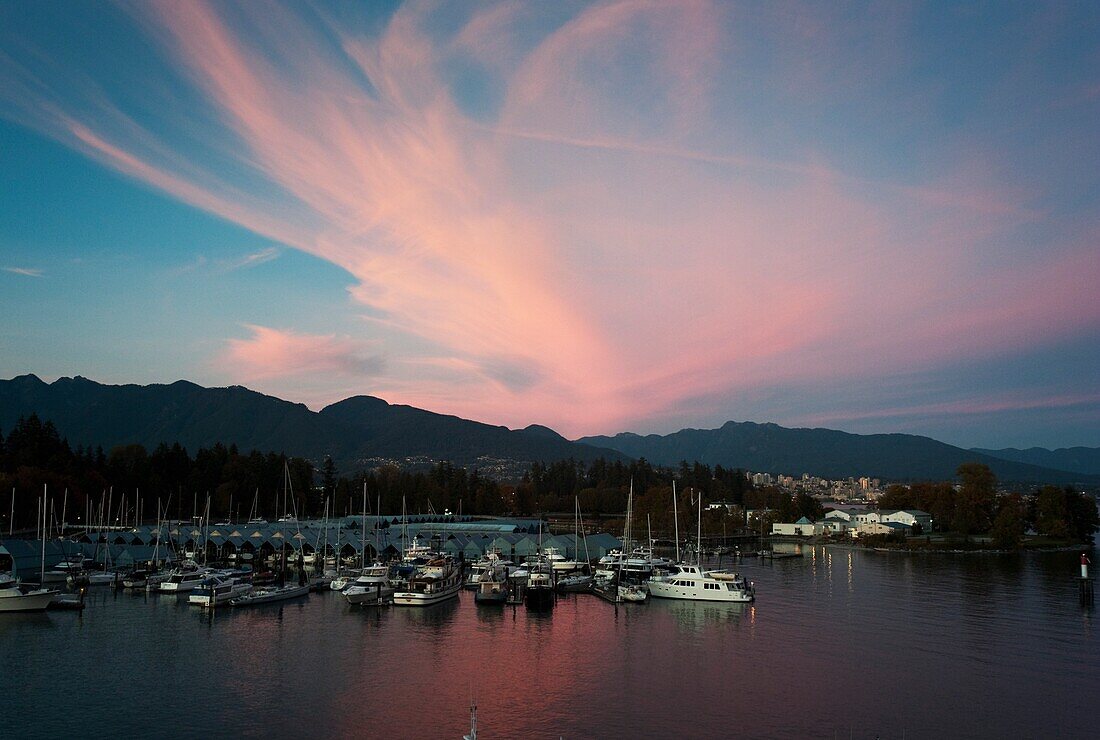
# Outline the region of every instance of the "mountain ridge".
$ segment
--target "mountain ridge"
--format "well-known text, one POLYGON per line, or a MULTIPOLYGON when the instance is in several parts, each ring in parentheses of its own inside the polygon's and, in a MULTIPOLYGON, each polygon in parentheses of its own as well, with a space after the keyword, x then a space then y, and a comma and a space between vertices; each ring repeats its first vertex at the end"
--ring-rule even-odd
POLYGON ((1014 448, 994 449, 972 448, 972 451, 1007 460, 1091 475, 1100 475, 1100 447, 1096 448, 1081 446, 1051 449, 1039 447, 1022 449, 1014 448))
POLYGON ((78 376, 47 383, 33 374, 0 381, 0 429, 10 430, 19 417, 33 413, 52 422, 73 445, 112 447, 117 445, 137 443, 151 449, 163 441, 194 448, 220 442, 244 449, 283 452, 319 461, 329 454, 345 470, 372 466, 369 461, 398 460, 415 457, 477 467, 481 458, 519 463, 573 458, 587 462, 600 457, 626 461, 625 455, 609 449, 601 450, 567 440, 463 419, 397 404, 371 396, 356 396, 331 404, 316 413, 305 406, 239 386, 208 388, 183 380, 167 384, 133 385, 105 385, 78 376))
POLYGON ((771 422, 766 423, 729 421, 716 429, 686 428, 667 435, 641 435, 625 432, 612 436, 602 435, 583 437, 577 441, 611 448, 633 457, 643 457, 658 465, 675 465, 684 460, 777 474, 798 475, 805 473, 831 479, 864 476, 893 480, 952 480, 959 463, 979 462, 989 465, 1001 480, 1015 482, 1097 485, 1099 476, 1012 461, 957 447, 927 437, 899 433, 864 435, 821 428, 787 428, 771 422))
POLYGON ((989 465, 1002 481, 1100 485, 1100 475, 1088 468, 1073 470, 997 456, 1016 454, 1048 459, 1076 455, 1090 465, 1092 448, 1011 451, 967 450, 926 437, 898 433, 862 435, 823 428, 787 428, 771 422, 727 422, 717 429, 686 428, 668 435, 623 433, 612 436, 590 436, 571 441, 549 428, 535 423, 517 430, 398 404, 370 395, 356 395, 328 405, 319 411, 238 385, 208 388, 183 379, 167 384, 105 385, 81 376, 59 378, 50 384, 31 374, 0 381, 0 430, 10 430, 18 418, 33 413, 54 424, 73 445, 110 447, 137 442, 151 449, 163 441, 194 448, 220 442, 248 449, 282 452, 319 461, 330 454, 343 470, 371 467, 385 461, 447 461, 466 466, 511 463, 549 462, 571 458, 587 463, 599 457, 623 461, 643 457, 659 465, 677 465, 684 460, 764 472, 837 478, 864 476, 893 480, 944 480, 953 478, 958 464, 978 461, 989 465))

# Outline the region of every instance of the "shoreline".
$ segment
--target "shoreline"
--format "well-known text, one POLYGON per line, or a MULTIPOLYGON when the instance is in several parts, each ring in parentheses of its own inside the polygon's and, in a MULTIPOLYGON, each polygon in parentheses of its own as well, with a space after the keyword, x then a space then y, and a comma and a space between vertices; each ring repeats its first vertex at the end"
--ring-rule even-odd
POLYGON ((820 542, 814 544, 851 550, 859 550, 870 552, 913 554, 938 554, 1013 555, 1031 553, 1046 553, 1092 551, 1095 547, 1095 543, 1072 545, 1033 547, 1023 547, 1016 549, 1004 549, 982 548, 967 549, 949 548, 936 548, 872 547, 853 544, 820 542))

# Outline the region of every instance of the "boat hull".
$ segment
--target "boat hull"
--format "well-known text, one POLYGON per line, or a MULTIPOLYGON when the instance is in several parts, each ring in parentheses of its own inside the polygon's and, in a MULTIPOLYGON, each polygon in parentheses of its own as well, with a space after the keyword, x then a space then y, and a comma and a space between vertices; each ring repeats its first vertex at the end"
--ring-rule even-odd
POLYGON ((649 595, 653 597, 680 600, 703 601, 734 603, 748 603, 754 601, 754 597, 751 593, 741 589, 731 590, 705 590, 692 587, 684 587, 674 586, 668 583, 656 582, 649 582, 649 595))
POLYGON ((437 593, 427 594, 416 592, 398 592, 393 594, 393 601, 394 605, 419 607, 430 606, 458 597, 461 587, 459 586, 445 591, 441 591, 437 593))
POLYGON ((524 597, 526 607, 531 610, 542 611, 552 609, 554 605, 554 592, 552 588, 546 587, 534 587, 528 586, 525 592, 524 597))
POLYGON ((36 591, 25 594, 0 598, 0 613, 44 611, 60 592, 49 589, 36 591))
POLYGON ((279 602, 306 596, 311 592, 308 584, 304 586, 290 587, 268 592, 257 592, 230 600, 230 605, 234 607, 246 607, 279 602))
POLYGON ((384 603, 392 597, 394 593, 393 589, 389 587, 382 587, 370 588, 351 586, 343 592, 349 604, 358 605, 378 605, 384 603))

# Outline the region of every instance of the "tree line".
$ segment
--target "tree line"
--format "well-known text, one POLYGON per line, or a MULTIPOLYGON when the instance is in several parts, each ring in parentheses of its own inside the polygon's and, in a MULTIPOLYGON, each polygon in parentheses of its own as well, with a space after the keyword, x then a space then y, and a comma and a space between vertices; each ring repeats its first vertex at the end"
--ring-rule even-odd
MULTIPOLYGON (((577 499, 583 516, 621 521, 632 487, 635 532, 646 526, 662 536, 672 534, 674 511, 679 513, 682 533, 689 533, 701 502, 706 533, 730 532, 747 524, 770 531, 771 521, 819 520, 824 514, 823 505, 809 494, 753 485, 742 469, 683 462, 676 468, 658 467, 643 459, 628 462, 599 459, 589 463, 572 460, 532 464, 518 483, 505 483, 443 461, 427 471, 409 471, 392 465, 344 476, 330 457, 317 467, 309 460, 271 452, 241 451, 234 445, 214 444, 191 453, 179 444, 159 444, 151 453, 138 443, 111 448, 71 447, 52 423, 33 415, 20 419, 6 436, 0 429, 0 491, 14 491, 14 520, 20 527, 33 529, 38 496, 46 485, 55 519, 59 521, 64 500, 69 524, 81 521, 111 496, 110 520, 131 521, 140 507, 144 521, 155 519, 158 503, 168 517, 186 519, 203 512, 209 495, 212 519, 260 517, 272 519, 289 514, 306 517, 360 513, 365 492, 367 512, 398 515, 404 505, 410 513, 535 516, 550 513, 570 514, 577 499), (768 512, 750 520, 746 511, 768 512)), ((1086 540, 1098 529, 1094 498, 1067 488, 1043 487, 1035 497, 998 493, 996 478, 986 465, 968 464, 958 468, 959 486, 946 482, 890 486, 877 503, 881 509, 921 509, 931 514, 938 528, 969 534, 989 534, 1002 546, 1015 546, 1028 530, 1058 538, 1086 540)), ((11 507, 3 508, 0 522, 10 526, 11 507)))
POLYGON ((931 482, 889 486, 878 501, 878 509, 918 509, 930 513, 937 529, 948 530, 964 535, 989 535, 997 546, 1009 549, 1018 547, 1026 533, 1031 532, 1058 539, 1089 541, 1100 526, 1095 497, 1069 487, 1043 486, 1032 497, 1016 492, 998 492, 997 478, 987 465, 967 462, 957 469, 958 485, 948 482, 931 482))
MULTIPOLYGON (((627 463, 600 459, 590 463, 566 460, 549 464, 533 463, 519 482, 512 484, 493 480, 477 470, 440 462, 427 471, 411 471, 388 465, 371 471, 342 474, 330 457, 317 466, 305 459, 276 453, 240 450, 234 445, 216 444, 190 452, 179 444, 160 444, 150 452, 140 444, 121 445, 105 451, 100 447, 71 446, 52 423, 33 415, 20 419, 6 435, 0 429, 0 491, 13 491, 14 519, 19 528, 33 528, 39 497, 45 485, 55 520, 59 522, 65 505, 68 523, 82 522, 111 500, 110 522, 131 522, 140 508, 143 520, 156 518, 158 504, 169 518, 187 519, 203 513, 209 496, 211 519, 261 517, 270 519, 289 514, 305 517, 352 514, 361 512, 364 494, 368 511, 397 515, 404 505, 410 513, 452 513, 525 516, 572 512, 575 497, 585 516, 622 517, 633 482, 636 523, 650 515, 655 531, 672 530, 672 484, 676 480, 678 508, 688 518, 700 496, 705 504, 718 500, 741 506, 797 509, 793 499, 776 491, 755 489, 741 470, 684 463, 677 469, 657 468, 644 459, 627 463)), ((11 507, 2 507, 0 521, 10 526, 11 507)), ((708 521, 720 515, 708 511, 708 521)))

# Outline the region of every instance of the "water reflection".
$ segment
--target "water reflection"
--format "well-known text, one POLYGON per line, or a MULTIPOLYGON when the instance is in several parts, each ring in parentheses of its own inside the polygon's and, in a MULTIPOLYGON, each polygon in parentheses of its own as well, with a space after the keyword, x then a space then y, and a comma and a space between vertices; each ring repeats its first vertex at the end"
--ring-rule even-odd
MULTIPOLYGON (((1100 648, 1089 613, 1078 605, 1074 581, 1076 555, 991 557, 870 553, 830 546, 773 565, 750 557, 739 569, 758 584, 759 601, 753 605, 658 600, 618 608, 590 595, 566 596, 546 615, 522 608, 477 608, 469 594, 436 607, 351 609, 337 593, 315 594, 300 603, 206 614, 176 598, 92 591, 83 617, 70 612, 0 616, 0 666, 20 666, 0 673, 0 693, 15 707, 46 706, 64 691, 65 711, 36 715, 35 730, 45 737, 84 734, 147 736, 150 716, 188 716, 186 724, 157 724, 155 733, 164 737, 281 734, 281 728, 306 728, 314 736, 461 736, 468 728, 468 702, 476 690, 483 737, 827 737, 855 726, 855 737, 998 737, 1091 736, 1092 697, 1100 693, 1100 648)), ((0 712, 0 738, 25 736, 25 716, 0 712)))
POLYGON ((674 600, 670 599, 656 599, 648 607, 653 610, 660 610, 668 613, 680 629, 686 631, 699 632, 716 625, 737 624, 746 613, 752 611, 752 606, 748 604, 674 600))

